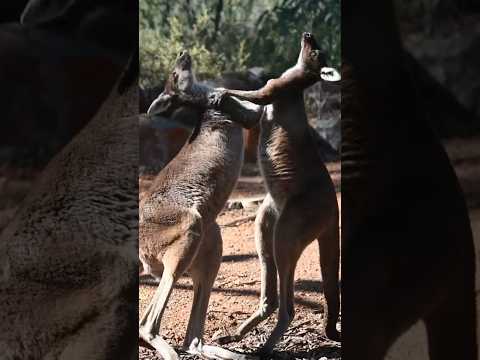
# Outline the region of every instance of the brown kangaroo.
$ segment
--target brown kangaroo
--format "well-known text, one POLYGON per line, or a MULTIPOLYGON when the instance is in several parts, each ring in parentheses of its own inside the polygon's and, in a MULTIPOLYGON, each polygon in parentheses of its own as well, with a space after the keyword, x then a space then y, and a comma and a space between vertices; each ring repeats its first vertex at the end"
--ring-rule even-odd
MULTIPOLYGON (((150 188, 140 201, 140 238, 139 255, 145 272, 161 280, 153 298, 140 321, 139 330, 139 337, 158 351, 164 359, 179 359, 174 349, 160 336, 160 323, 174 284, 188 270, 193 280, 194 298, 184 345, 188 352, 216 359, 237 358, 241 359, 246 357, 215 346, 203 346, 202 341, 206 314, 211 290, 221 262, 222 252, 222 240, 216 217, 224 206, 238 178, 243 160, 243 141, 242 128, 232 121, 230 117, 213 110, 205 110, 197 108, 200 120, 188 141, 176 156, 159 173, 150 188)), ((192 60, 187 52, 182 52, 176 60, 175 67, 168 80, 163 93, 153 102, 148 111, 148 116, 163 115, 168 116, 179 103, 176 99, 179 92, 185 91, 205 101, 211 89, 196 82, 192 68, 192 60)))
POLYGON ((475 255, 467 208, 456 176, 445 152, 429 126, 411 77, 404 65, 403 51, 397 30, 391 1, 378 0, 365 3, 346 3, 342 12, 343 40, 342 133, 342 262, 343 287, 342 360, 383 360, 392 344, 417 321, 422 320, 426 325, 430 360, 460 359, 477 360, 475 285, 475 255))
POLYGON ((233 120, 241 118, 243 126, 250 127, 260 121, 259 162, 268 192, 267 196, 260 208, 255 223, 255 240, 261 263, 261 298, 258 310, 237 329, 233 335, 217 338, 221 344, 240 340, 249 331, 272 314, 279 307, 279 315, 277 325, 259 354, 269 354, 288 327, 294 316, 294 273, 298 259, 307 245, 317 238, 320 249, 320 259, 326 301, 325 308, 325 333, 331 339, 340 340, 340 335, 336 328, 339 311, 339 247, 338 206, 334 187, 327 170, 317 150, 311 128, 306 120, 303 90, 321 79, 320 73, 325 70, 325 58, 311 33, 304 33, 301 42, 301 50, 297 64, 283 73, 279 78, 268 81, 264 87, 255 91, 245 91, 221 89, 212 92, 209 106, 217 107, 223 112, 244 116, 232 116, 233 120), (252 102, 248 109, 233 102, 235 98, 252 102), (277 273, 279 278, 280 299, 277 292, 277 273), (265 108, 253 104, 267 105, 265 108))

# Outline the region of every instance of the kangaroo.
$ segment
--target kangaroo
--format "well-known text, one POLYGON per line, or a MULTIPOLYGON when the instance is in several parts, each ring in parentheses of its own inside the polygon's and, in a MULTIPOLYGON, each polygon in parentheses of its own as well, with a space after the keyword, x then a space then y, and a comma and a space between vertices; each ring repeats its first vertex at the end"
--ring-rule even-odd
POLYGON ((430 127, 412 79, 406 68, 400 38, 396 28, 392 1, 378 1, 360 4, 350 3, 342 13, 343 38, 342 133, 342 236, 343 311, 342 360, 380 360, 385 358, 390 347, 402 334, 418 321, 425 322, 428 340, 429 356, 431 360, 463 359, 476 360, 478 356, 476 337, 475 270, 475 253, 467 208, 457 178, 444 150, 430 127), (377 10, 382 16, 371 16, 377 10))
POLYGON ((138 245, 138 189, 137 166, 138 147, 137 118, 138 101, 137 92, 138 65, 137 56, 133 56, 130 64, 98 113, 74 139, 48 164, 15 216, 2 233, 0 239, 0 349, 1 359, 44 359, 72 360, 138 359, 137 339, 129 335, 137 329, 138 245))
MULTIPOLYGON (((237 181, 243 161, 243 141, 242 128, 225 115, 213 110, 202 110, 198 108, 200 119, 187 142, 180 151, 160 172, 140 202, 140 237, 139 256, 145 273, 161 279, 153 298, 139 323, 139 337, 159 352, 164 359, 178 359, 176 352, 160 335, 160 323, 174 284, 188 270, 193 280, 194 296, 184 346, 191 353, 222 359, 240 356, 218 347, 203 345, 202 339, 206 314, 211 290, 221 262, 222 252, 222 239, 216 218, 224 206, 237 181)), ((167 81, 164 92, 152 103, 147 113, 150 116, 171 114, 179 102, 175 100, 179 92, 186 91, 201 99, 206 99, 211 89, 197 83, 192 68, 192 59, 185 50, 178 56, 174 68, 167 81)))
MULTIPOLYGON (((258 212, 255 222, 255 239, 261 265, 261 296, 259 309, 236 330, 234 334, 217 338, 217 342, 224 344, 242 339, 246 333, 268 317, 279 307, 278 323, 259 354, 269 354, 287 329, 294 316, 294 274, 297 262, 305 247, 317 238, 320 249, 320 260, 326 301, 325 310, 325 333, 331 339, 340 341, 340 335, 336 328, 339 311, 339 248, 338 207, 334 186, 327 170, 317 150, 314 138, 306 117, 302 90, 321 79, 321 73, 327 71, 325 58, 311 33, 303 33, 300 54, 296 65, 286 71, 277 79, 269 80, 265 86, 255 91, 246 91, 218 89, 209 95, 209 101, 203 106, 213 106, 226 113, 244 115, 231 117, 242 120, 242 126, 251 127, 260 121, 259 163, 268 193, 258 212), (247 108, 234 102, 235 98, 254 103, 247 108), (277 292, 277 272, 279 281, 280 297, 277 292)), ((181 100, 188 101, 188 94, 181 100)), ((327 73, 326 78, 333 76, 327 73)))

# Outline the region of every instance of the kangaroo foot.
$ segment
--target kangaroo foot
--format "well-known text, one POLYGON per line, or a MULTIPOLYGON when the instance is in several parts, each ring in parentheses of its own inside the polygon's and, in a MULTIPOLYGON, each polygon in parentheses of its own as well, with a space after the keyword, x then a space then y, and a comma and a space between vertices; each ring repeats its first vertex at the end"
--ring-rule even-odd
POLYGON ((172 347, 159 335, 154 335, 150 333, 144 328, 140 327, 139 330, 139 340, 147 345, 144 347, 152 348, 161 355, 164 360, 178 360, 180 359, 178 355, 172 347))
POLYGON ((199 339, 195 338, 189 346, 187 352, 190 354, 199 356, 206 359, 219 360, 260 360, 258 357, 252 354, 245 354, 236 352, 217 346, 208 345, 204 345, 199 339))
POLYGON ((246 320, 235 330, 234 334, 221 336, 216 336, 213 340, 219 344, 224 345, 233 342, 237 342, 244 338, 247 333, 261 322, 265 320, 271 316, 278 307, 278 302, 276 297, 273 297, 273 300, 262 299, 260 302, 259 308, 246 320))

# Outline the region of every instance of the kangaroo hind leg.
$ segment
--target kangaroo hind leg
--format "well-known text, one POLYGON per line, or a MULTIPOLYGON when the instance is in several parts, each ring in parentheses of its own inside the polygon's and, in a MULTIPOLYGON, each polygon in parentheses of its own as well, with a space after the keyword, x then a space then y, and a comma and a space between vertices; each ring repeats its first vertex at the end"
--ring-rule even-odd
POLYGON ((240 341, 244 336, 261 322, 268 318, 278 307, 277 272, 274 258, 273 239, 273 234, 277 217, 274 202, 270 195, 267 195, 258 211, 255 222, 255 240, 257 252, 260 260, 261 270, 261 296, 258 310, 256 311, 236 329, 232 335, 218 337, 214 340, 221 344, 225 344, 236 341, 240 341))
MULTIPOLYGON (((190 266, 197 253, 201 243, 202 233, 202 226, 201 219, 198 215, 189 212, 177 215, 178 223, 170 225, 178 230, 178 234, 172 237, 172 241, 168 243, 167 248, 162 258, 163 266, 163 273, 158 287, 139 324, 139 335, 141 339, 156 349, 159 354, 166 360, 176 360, 179 358, 175 351, 160 335, 160 326, 162 317, 175 283, 178 279, 190 266)), ((157 234, 159 243, 166 240, 162 238, 162 231, 157 234)))

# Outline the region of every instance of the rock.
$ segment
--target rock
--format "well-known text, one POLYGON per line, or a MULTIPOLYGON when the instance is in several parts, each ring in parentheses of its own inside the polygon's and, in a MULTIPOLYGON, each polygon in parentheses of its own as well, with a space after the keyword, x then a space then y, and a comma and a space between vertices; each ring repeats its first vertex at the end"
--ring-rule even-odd
POLYGON ((341 119, 341 94, 340 87, 332 85, 327 88, 322 86, 323 85, 319 82, 314 85, 305 91, 305 100, 307 115, 309 122, 319 135, 329 143, 334 150, 339 151, 341 140, 340 117, 341 119))
POLYGON ((480 61, 480 15, 476 15, 471 18, 465 17, 453 25, 451 20, 437 24, 437 30, 432 35, 420 31, 405 33, 403 37, 406 48, 413 56, 428 72, 435 79, 444 87, 453 94, 458 103, 468 112, 475 116, 474 121, 467 122, 470 119, 465 119, 469 114, 455 113, 448 109, 443 109, 449 104, 443 100, 431 101, 433 106, 442 108, 433 113, 432 126, 441 126, 440 131, 442 136, 460 132, 468 135, 480 129, 480 69, 478 65, 480 61), (448 114, 449 118, 443 119, 443 113, 448 114))

